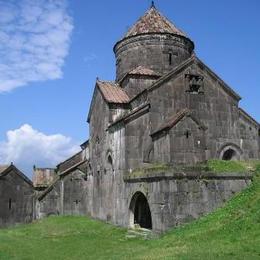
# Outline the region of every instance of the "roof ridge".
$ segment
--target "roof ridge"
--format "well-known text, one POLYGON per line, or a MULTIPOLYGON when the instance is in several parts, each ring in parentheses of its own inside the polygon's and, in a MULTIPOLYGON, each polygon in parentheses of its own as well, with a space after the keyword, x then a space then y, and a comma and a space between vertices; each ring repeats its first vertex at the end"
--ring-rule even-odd
POLYGON ((146 74, 147 73, 148 75, 152 74, 157 75, 159 76, 160 74, 149 68, 148 68, 140 65, 136 67, 126 74, 132 74, 136 73, 135 74, 139 72, 139 69, 141 73, 142 72, 142 74, 146 74), (142 71, 140 70, 143 70, 143 73, 142 71))
POLYGON ((248 112, 243 109, 243 108, 240 107, 238 108, 240 112, 241 113, 246 117, 247 117, 249 121, 253 121, 259 128, 260 125, 257 120, 252 117, 248 112))
POLYGON ((152 33, 166 33, 175 34, 186 37, 186 35, 183 31, 178 28, 166 17, 157 10, 153 4, 151 8, 146 11, 143 16, 140 17, 137 21, 127 32, 124 37, 125 38, 132 36, 139 35, 137 34, 152 33))
POLYGON ((121 86, 117 83, 112 81, 103 81, 97 80, 97 85, 102 95, 107 102, 110 103, 126 104, 128 103, 130 99, 128 95, 124 89, 120 87, 121 86))
POLYGON ((162 123, 160 125, 152 134, 149 135, 154 136, 156 135, 164 130, 168 130, 175 126, 177 123, 185 117, 190 117, 195 123, 199 125, 200 129, 204 130, 203 131, 207 130, 207 127, 195 116, 193 111, 189 108, 187 107, 183 109, 182 109, 175 114, 169 117, 162 123))
POLYGON ((8 166, 8 167, 4 169, 0 172, 0 176, 2 176, 9 173, 12 170, 14 170, 18 176, 28 183, 29 185, 33 186, 33 182, 21 171, 12 163, 8 166))
POLYGON ((160 124, 160 126, 150 135, 153 136, 166 129, 170 129, 171 128, 175 125, 185 116, 191 114, 191 110, 189 108, 185 108, 183 109, 182 109, 176 113, 170 116, 164 120, 164 122, 160 124))
POLYGON ((0 174, 5 171, 8 167, 9 167, 11 166, 7 164, 5 165, 0 165, 0 174))

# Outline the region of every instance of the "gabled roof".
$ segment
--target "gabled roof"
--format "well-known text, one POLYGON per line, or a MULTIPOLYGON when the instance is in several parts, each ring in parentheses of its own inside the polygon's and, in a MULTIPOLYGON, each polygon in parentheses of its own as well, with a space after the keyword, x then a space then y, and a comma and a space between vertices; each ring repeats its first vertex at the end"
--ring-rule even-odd
POLYGON ((249 122, 253 123, 256 127, 260 127, 260 124, 250 115, 244 110, 241 108, 239 108, 239 110, 240 114, 246 118, 249 122))
POLYGON ((71 166, 75 165, 83 160, 83 152, 81 149, 80 151, 74 154, 65 160, 59 163, 56 167, 59 173, 67 169, 73 167, 71 166))
POLYGON ((132 119, 138 118, 139 116, 144 114, 148 112, 150 108, 150 104, 148 103, 142 105, 141 106, 134 109, 128 113, 119 118, 115 121, 110 124, 108 128, 110 128, 115 125, 116 125, 121 122, 126 123, 132 119))
POLYGON ((170 72, 156 81, 149 89, 151 90, 157 87, 163 83, 169 80, 174 76, 176 76, 186 68, 192 64, 196 63, 197 64, 201 66, 205 72, 220 84, 223 90, 233 97, 237 100, 241 100, 241 97, 229 86, 216 74, 206 65, 197 57, 194 54, 193 56, 185 61, 175 68, 170 72))
POLYGON ((242 98, 229 86, 216 74, 206 65, 197 57, 193 54, 192 56, 174 68, 168 73, 161 77, 148 88, 139 93, 134 97, 132 98, 130 102, 134 100, 141 95, 146 92, 152 91, 171 79, 175 78, 188 67, 195 63, 202 67, 203 67, 203 71, 208 74, 211 78, 215 80, 219 83, 223 90, 231 96, 238 101, 242 98))
POLYGON ((88 161, 86 160, 82 160, 82 161, 61 172, 57 175, 46 189, 42 192, 41 192, 37 198, 38 200, 42 200, 51 190, 52 192, 52 190, 57 182, 62 178, 62 176, 66 175, 70 173, 78 167, 84 163, 88 161))
POLYGON ((120 85, 124 80, 124 79, 130 76, 142 76, 151 77, 151 79, 156 79, 162 76, 158 73, 150 69, 146 68, 142 66, 139 66, 137 67, 129 72, 128 72, 124 75, 123 76, 118 82, 120 85))
POLYGON ((98 79, 97 79, 95 88, 90 107, 88 115, 87 122, 91 121, 90 120, 91 115, 95 97, 98 89, 100 92, 105 101, 110 104, 115 104, 124 105, 129 103, 130 99, 126 92, 120 86, 120 85, 114 82, 110 81, 102 81, 98 79))
POLYGON ((53 188, 56 183, 60 180, 60 176, 56 176, 52 182, 44 191, 39 194, 37 198, 39 201, 43 199, 53 188))
POLYGON ((98 79, 97 84, 97 86, 101 92, 102 95, 106 101, 106 102, 111 103, 122 104, 126 104, 128 103, 130 99, 125 91, 117 84, 113 82, 109 81, 99 81, 98 79))
POLYGON ((89 145, 89 139, 87 140, 80 145, 80 146, 82 150, 86 149, 89 145))
POLYGON ((172 115, 155 130, 151 135, 152 136, 154 136, 160 133, 160 132, 169 130, 173 127, 182 119, 187 116, 189 116, 198 124, 201 129, 206 130, 207 128, 197 119, 192 115, 192 111, 186 108, 184 109, 183 109, 177 113, 172 115))
POLYGON ((186 35, 165 17, 152 5, 150 9, 135 23, 131 29, 129 29, 125 36, 125 38, 137 35, 151 33, 165 33, 174 34, 186 37, 186 35))
POLYGON ((153 76, 162 76, 158 73, 157 73, 154 71, 150 69, 146 68, 142 66, 138 66, 138 67, 129 72, 128 75, 138 75, 153 76))
POLYGON ((2 172, 6 170, 9 166, 10 165, 0 165, 0 176, 2 172))
POLYGON ((8 165, 10 166, 4 165, 5 166, 0 166, 0 177, 4 176, 11 172, 12 170, 21 178, 31 186, 33 186, 33 184, 31 180, 20 171, 17 167, 12 164, 8 165))

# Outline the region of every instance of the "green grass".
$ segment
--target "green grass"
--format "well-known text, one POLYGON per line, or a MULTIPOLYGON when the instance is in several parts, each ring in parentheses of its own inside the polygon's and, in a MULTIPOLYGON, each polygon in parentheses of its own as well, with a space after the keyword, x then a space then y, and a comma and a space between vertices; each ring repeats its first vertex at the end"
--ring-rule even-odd
POLYGON ((255 171, 257 164, 258 166, 259 161, 253 161, 255 160, 247 161, 233 161, 215 160, 209 160, 206 164, 207 170, 215 172, 244 172, 255 171))
POLYGON ((196 165, 188 166, 190 165, 173 165, 175 166, 164 164, 156 163, 147 165, 142 168, 138 168, 128 175, 134 177, 144 177, 154 173, 173 172, 184 172, 197 171, 223 173, 246 173, 255 171, 256 165, 260 164, 258 160, 244 161, 234 161, 214 160, 210 160, 205 163, 200 163, 196 165))
POLYGON ((133 177, 143 177, 149 174, 154 173, 159 173, 167 171, 171 169, 171 166, 167 165, 168 164, 154 163, 142 168, 138 168, 133 171, 130 175, 133 177))
POLYGON ((135 239, 126 239, 126 229, 116 227, 83 217, 52 217, 27 225, 23 225, 12 228, 0 230, 0 259, 17 259, 21 260, 26 259, 46 259, 50 260, 57 259, 150 259, 248 259, 260 259, 260 165, 254 165, 256 173, 252 185, 229 201, 225 206, 193 223, 172 230, 158 239, 149 240, 135 239))

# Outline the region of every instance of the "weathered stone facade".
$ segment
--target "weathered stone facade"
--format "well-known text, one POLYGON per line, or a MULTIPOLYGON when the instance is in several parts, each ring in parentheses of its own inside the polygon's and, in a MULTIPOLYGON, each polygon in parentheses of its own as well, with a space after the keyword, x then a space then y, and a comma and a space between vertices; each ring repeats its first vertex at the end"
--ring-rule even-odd
POLYGON ((194 55, 194 44, 191 40, 164 17, 153 6, 145 14, 114 47, 116 59, 116 81, 112 82, 97 80, 88 116, 89 130, 89 140, 81 146, 82 151, 58 165, 55 178, 46 190, 37 193, 35 212, 36 218, 52 215, 86 215, 123 226, 132 226, 136 224, 159 232, 197 218, 221 205, 235 193, 246 187, 251 181, 251 176, 247 174, 222 174, 200 171, 194 167, 190 172, 182 170, 181 165, 192 166, 210 159, 237 160, 259 159, 260 151, 259 124, 239 107, 240 96, 194 55), (144 167, 152 170, 143 172, 144 167))
POLYGON ((246 187, 251 182, 251 176, 244 174, 217 174, 198 171, 185 172, 173 168, 177 165, 191 165, 211 159, 237 160, 259 159, 259 124, 238 106, 240 97, 199 59, 194 54, 194 44, 187 36, 173 25, 153 7, 131 28, 124 38, 117 43, 114 48, 116 59, 116 82, 110 82, 97 80, 88 117, 90 128, 90 137, 88 142, 83 145, 81 152, 60 165, 59 176, 56 182, 38 198, 38 217, 53 214, 84 214, 122 226, 132 226, 136 223, 156 231, 163 231, 169 228, 194 219, 218 207, 235 193, 246 187), (164 170, 142 175, 142 168, 156 165, 168 165, 164 170))
POLYGON ((16 224, 17 223, 28 223, 33 220, 34 198, 34 190, 32 182, 20 171, 13 165, 2 167, 0 165, 0 227, 4 227, 16 224))
POLYGON ((45 190, 54 180, 56 176, 56 172, 54 168, 37 168, 35 165, 33 168, 34 172, 33 177, 33 184, 34 188, 38 191, 45 190))

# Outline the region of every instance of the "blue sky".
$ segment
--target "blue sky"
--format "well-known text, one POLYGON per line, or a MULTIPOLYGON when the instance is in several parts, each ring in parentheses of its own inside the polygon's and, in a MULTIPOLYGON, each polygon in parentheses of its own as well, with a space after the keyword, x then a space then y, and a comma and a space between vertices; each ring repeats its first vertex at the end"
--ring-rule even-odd
MULTIPOLYGON (((86 120, 96 77, 106 80, 113 80, 115 76, 115 60, 112 48, 132 24, 149 8, 151 1, 131 0, 90 1, 76 0, 0 0, 0 119, 0 164, 12 161, 24 170, 30 177, 32 165, 43 166, 53 166, 78 150, 78 145, 88 139, 88 127, 86 120)), ((199 0, 195 1, 169 0, 158 0, 154 2, 158 9, 194 41, 196 54, 228 84, 243 97, 240 105, 257 120, 260 121, 259 101, 260 97, 260 20, 259 16, 260 0, 245 0, 213 1, 199 0)))

